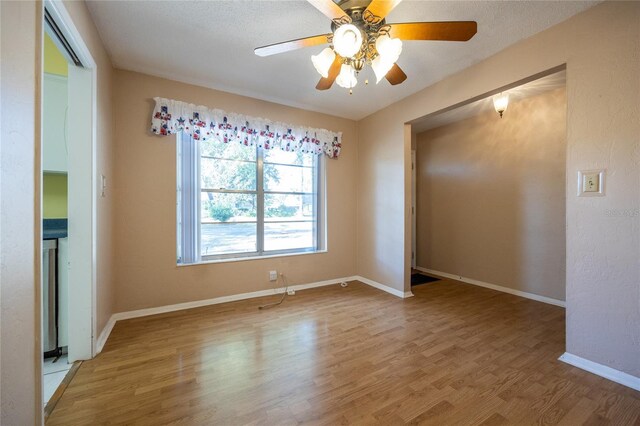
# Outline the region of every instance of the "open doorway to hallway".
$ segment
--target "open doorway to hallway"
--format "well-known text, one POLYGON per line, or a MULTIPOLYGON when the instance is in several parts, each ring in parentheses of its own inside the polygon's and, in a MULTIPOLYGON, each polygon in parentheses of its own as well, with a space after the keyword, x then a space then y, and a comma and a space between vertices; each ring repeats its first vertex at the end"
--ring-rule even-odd
POLYGON ((45 405, 45 415, 53 409, 52 403, 61 391, 60 385, 74 368, 74 362, 91 358, 94 354, 95 236, 95 151, 94 147, 95 107, 95 65, 64 7, 61 2, 47 1, 45 5, 44 22, 42 93, 42 233, 43 237, 42 276, 42 305, 43 401, 45 405))
POLYGON ((412 148, 415 153, 413 204, 415 211, 413 226, 415 263, 412 284, 419 285, 439 277, 454 279, 558 305, 564 305, 565 296, 566 160, 566 70, 558 71, 505 91, 509 96, 508 106, 501 116, 496 110, 491 96, 427 117, 412 124, 412 148))

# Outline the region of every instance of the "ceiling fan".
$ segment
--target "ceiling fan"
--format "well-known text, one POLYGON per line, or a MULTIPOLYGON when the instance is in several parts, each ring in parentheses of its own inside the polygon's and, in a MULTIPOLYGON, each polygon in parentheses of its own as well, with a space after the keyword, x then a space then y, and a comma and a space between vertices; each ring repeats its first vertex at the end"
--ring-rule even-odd
POLYGON ((351 90, 357 83, 357 75, 367 63, 372 67, 378 84, 384 77, 393 86, 405 81, 407 76, 396 63, 402 50, 402 40, 468 41, 477 33, 477 23, 473 21, 431 22, 419 22, 387 24, 385 18, 402 0, 336 0, 306 0, 331 20, 331 33, 282 42, 256 48, 255 54, 263 57, 303 48, 325 44, 331 45, 312 57, 313 65, 322 77, 316 86, 317 90, 328 90, 336 81, 339 86, 351 90))

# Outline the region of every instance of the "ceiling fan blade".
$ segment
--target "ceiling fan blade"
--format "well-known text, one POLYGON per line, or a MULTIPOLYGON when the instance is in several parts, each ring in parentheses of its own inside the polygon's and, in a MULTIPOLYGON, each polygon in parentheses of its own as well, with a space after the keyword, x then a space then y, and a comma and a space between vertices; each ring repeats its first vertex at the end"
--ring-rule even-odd
POLYGON ((401 68, 395 63, 390 70, 385 76, 389 83, 393 85, 399 84, 403 82, 407 79, 407 76, 401 68))
POLYGON ((365 15, 368 12, 376 17, 380 18, 380 20, 385 18, 402 0, 373 0, 369 5, 365 11, 365 15))
POLYGON ((333 21, 344 23, 351 23, 351 18, 332 0, 307 0, 309 3, 326 16, 333 21))
POLYGON ((316 90, 327 90, 331 88, 340 71, 342 63, 342 58, 337 54, 328 72, 328 77, 326 78, 322 77, 316 86, 316 90))
POLYGON ((323 34, 325 35, 320 35, 282 42, 256 48, 254 51, 256 55, 263 57, 286 52, 306 47, 329 43, 327 37, 332 34, 323 34))
POLYGON ((452 41, 466 41, 472 38, 477 32, 477 23, 474 21, 453 21, 451 22, 426 22, 404 23, 391 24, 390 36, 394 38, 399 38, 403 40, 429 40, 452 41))

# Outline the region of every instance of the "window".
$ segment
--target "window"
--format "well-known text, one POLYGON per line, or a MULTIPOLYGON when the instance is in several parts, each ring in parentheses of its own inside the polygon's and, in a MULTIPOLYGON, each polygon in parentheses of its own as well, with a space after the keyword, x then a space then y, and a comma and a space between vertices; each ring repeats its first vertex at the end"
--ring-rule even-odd
POLYGON ((324 249, 324 182, 323 178, 324 156, 284 151, 278 148, 269 150, 233 143, 225 144, 213 139, 202 141, 193 140, 190 136, 180 132, 178 141, 178 262, 186 264, 218 259, 265 256, 283 254, 319 251, 324 249))

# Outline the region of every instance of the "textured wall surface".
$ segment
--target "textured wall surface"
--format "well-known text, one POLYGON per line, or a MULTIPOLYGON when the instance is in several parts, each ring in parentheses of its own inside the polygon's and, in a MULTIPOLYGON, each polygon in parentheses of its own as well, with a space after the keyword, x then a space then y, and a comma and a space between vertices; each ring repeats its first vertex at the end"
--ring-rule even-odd
POLYGON ((356 123, 352 121, 177 82, 126 71, 117 71, 115 89, 117 162, 115 166, 116 252, 117 312, 153 307, 269 289, 274 285, 268 281, 268 271, 275 269, 284 273, 290 284, 301 284, 355 275, 356 182, 357 145, 356 123), (176 138, 153 135, 149 130, 154 96, 166 97, 215 108, 297 124, 343 132, 343 146, 339 159, 326 161, 328 241, 328 252, 277 258, 184 266, 176 266, 176 138))
POLYGON ((565 259, 566 115, 566 89, 557 90, 511 103, 502 119, 493 111, 417 134, 417 266, 474 279, 560 300, 565 300, 565 259))
POLYGON ((39 99, 41 63, 36 53, 41 47, 39 37, 42 4, 37 2, 0 2, 0 106, 1 110, 0 135, 0 339, 0 425, 29 425, 40 424, 42 419, 41 395, 37 391, 41 386, 40 304, 36 302, 40 297, 40 260, 41 235, 39 231, 40 205, 35 196, 40 190, 40 130, 39 99))
MULTIPOLYGON (((2 335, 1 368, 2 424, 13 425, 40 424, 42 413, 40 394, 41 385, 40 308, 39 302, 40 274, 40 204, 39 197, 41 174, 40 168, 39 115, 43 39, 41 2, 1 2, 2 18, 2 164, 1 181, 2 185, 1 260, 2 303, 1 316, 2 335)), ((91 19, 83 2, 66 2, 65 6, 97 64, 97 172, 109 176, 112 157, 111 131, 113 127, 111 89, 111 64, 91 19)), ((96 216, 98 233, 97 260, 97 320, 99 332, 112 313, 113 290, 111 276, 111 204, 108 198, 98 199, 96 216)))
POLYGON ((568 153, 567 234, 567 350, 571 353, 640 377, 640 214, 640 73, 640 2, 616 2, 600 5, 594 13, 585 15, 578 25, 580 46, 568 51, 568 121, 569 149, 568 153), (606 197, 577 197, 577 171, 590 169, 607 169, 606 197))
POLYGON ((411 226, 410 217, 411 198, 407 197, 406 182, 410 182, 410 164, 406 161, 410 143, 405 142, 405 123, 514 83, 563 64, 567 66, 567 262, 567 352, 640 377, 640 217, 636 214, 640 201, 640 92, 640 2, 604 2, 560 24, 518 43, 475 65, 368 117, 359 122, 359 172, 361 181, 371 182, 371 187, 360 190, 358 204, 358 274, 401 290, 410 286, 406 271, 410 268, 411 226), (607 196, 599 198, 577 198, 577 170, 608 168, 607 196))

